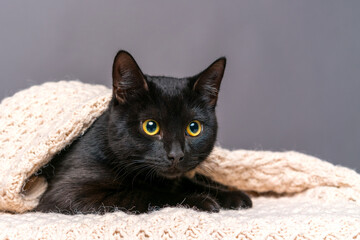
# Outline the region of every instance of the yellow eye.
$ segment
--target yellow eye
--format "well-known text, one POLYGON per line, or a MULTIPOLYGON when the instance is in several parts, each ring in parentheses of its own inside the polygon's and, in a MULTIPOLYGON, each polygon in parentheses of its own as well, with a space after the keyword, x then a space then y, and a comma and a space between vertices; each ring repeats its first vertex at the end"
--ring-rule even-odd
POLYGON ((198 136, 201 132, 202 128, 202 126, 200 122, 196 120, 192 120, 194 121, 191 121, 188 125, 186 129, 186 133, 191 136, 194 137, 198 136))
POLYGON ((147 134, 151 136, 155 135, 159 132, 160 128, 159 125, 156 121, 152 119, 147 119, 149 120, 144 121, 142 125, 143 129, 143 131, 147 134))

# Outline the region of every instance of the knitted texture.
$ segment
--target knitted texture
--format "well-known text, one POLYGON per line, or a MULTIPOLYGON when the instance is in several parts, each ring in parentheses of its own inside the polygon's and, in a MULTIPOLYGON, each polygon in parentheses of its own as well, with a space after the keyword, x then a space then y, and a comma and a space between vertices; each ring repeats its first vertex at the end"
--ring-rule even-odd
POLYGON ((25 181, 41 167, 49 161, 53 155, 62 149, 78 136, 82 134, 106 109, 111 98, 111 94, 109 90, 103 86, 95 85, 83 84, 79 82, 63 82, 54 83, 47 83, 40 86, 35 86, 20 92, 9 98, 3 100, 0 107, 0 210, 6 210, 16 212, 23 212, 32 209, 37 205, 39 197, 45 189, 43 184, 36 184, 42 186, 42 190, 30 192, 33 194, 25 195, 21 194, 25 181))
POLYGON ((229 210, 214 214, 210 214, 202 212, 196 212, 190 209, 168 208, 148 214, 140 215, 128 215, 122 212, 118 212, 104 215, 78 215, 72 216, 56 214, 30 213, 12 215, 8 214, 0 215, 0 239, 138 239, 152 239, 156 240, 167 239, 201 239, 208 240, 215 239, 219 240, 228 239, 250 240, 254 239, 283 240, 288 239, 295 240, 308 240, 312 239, 331 240, 337 239, 342 240, 360 240, 360 212, 353 204, 322 204, 283 198, 277 199, 257 198, 253 200, 256 206, 252 209, 235 211, 229 210))
MULTIPOLYGON (((205 162, 190 174, 200 173, 228 186, 252 192, 255 208, 248 210, 229 210, 214 214, 210 214, 182 208, 168 208, 150 214, 130 215, 120 212, 103 215, 85 215, 67 216, 59 214, 26 213, 18 214, 0 213, 0 239, 51 239, 55 236, 67 239, 92 239, 103 238, 120 239, 124 238, 155 239, 187 238, 192 239, 315 239, 360 239, 360 176, 352 170, 334 165, 310 156, 294 152, 274 152, 241 150, 231 151, 216 147, 205 162)), ((30 177, 41 167, 50 161, 53 156, 79 136, 107 109, 111 96, 111 90, 103 86, 86 84, 75 81, 63 81, 31 87, 3 100, 0 105, 0 211, 20 213, 33 209, 46 189, 46 182, 39 178, 30 177)))

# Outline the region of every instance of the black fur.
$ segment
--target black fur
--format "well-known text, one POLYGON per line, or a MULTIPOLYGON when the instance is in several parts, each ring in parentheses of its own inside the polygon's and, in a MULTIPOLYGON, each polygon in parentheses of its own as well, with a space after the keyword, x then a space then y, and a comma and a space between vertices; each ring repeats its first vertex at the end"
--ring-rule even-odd
POLYGON ((144 75, 131 55, 124 51, 119 51, 115 58, 113 68, 113 98, 107 111, 88 129, 86 133, 61 152, 40 173, 47 178, 49 185, 36 210, 44 212, 52 211, 70 214, 96 212, 101 213, 118 210, 137 213, 142 213, 166 206, 186 206, 215 213, 221 208, 231 209, 252 207, 252 203, 249 197, 241 191, 230 191, 225 187, 211 181, 203 176, 197 176, 192 180, 183 175, 193 169, 207 157, 213 148, 216 139, 217 127, 215 112, 216 101, 226 62, 225 58, 220 58, 200 74, 187 78, 176 78, 144 75), (155 119, 160 125, 160 133, 150 137, 142 130, 142 123, 148 119, 155 119), (198 137, 192 137, 186 134, 186 127, 194 119, 202 123, 202 131, 198 137))

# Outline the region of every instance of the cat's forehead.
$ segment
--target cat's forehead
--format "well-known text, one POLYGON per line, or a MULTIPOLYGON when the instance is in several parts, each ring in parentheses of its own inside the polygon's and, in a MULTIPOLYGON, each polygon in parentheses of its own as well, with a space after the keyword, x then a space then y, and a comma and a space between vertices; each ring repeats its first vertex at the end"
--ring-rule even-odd
POLYGON ((149 89, 155 91, 159 94, 161 94, 169 96, 173 96, 182 95, 184 91, 187 91, 189 87, 188 86, 189 80, 186 78, 178 78, 162 76, 146 76, 148 84, 149 84, 149 89))
POLYGON ((149 88, 149 95, 152 100, 148 102, 143 102, 144 111, 138 114, 143 115, 152 115, 157 118, 160 118, 167 121, 167 120, 183 118, 185 119, 190 118, 195 115, 194 106, 197 102, 193 102, 194 98, 194 94, 189 84, 190 78, 184 78, 162 77, 164 76, 157 77, 151 76, 147 76, 148 90, 149 88))

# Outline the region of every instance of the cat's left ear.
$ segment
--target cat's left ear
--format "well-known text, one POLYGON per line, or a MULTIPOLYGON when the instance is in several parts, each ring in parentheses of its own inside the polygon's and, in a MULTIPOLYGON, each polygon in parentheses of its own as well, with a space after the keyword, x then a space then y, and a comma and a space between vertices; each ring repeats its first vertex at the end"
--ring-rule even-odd
POLYGON ((225 57, 221 57, 214 62, 206 69, 198 75, 196 80, 193 86, 193 90, 201 94, 201 95, 210 105, 215 106, 217 101, 219 89, 220 89, 220 85, 223 77, 226 65, 226 59, 225 57))
POLYGON ((113 75, 113 93, 118 102, 122 103, 126 102, 127 98, 131 96, 137 95, 145 92, 148 90, 148 86, 144 76, 141 70, 135 60, 128 52, 122 50, 117 53, 114 59, 112 77, 113 75))

